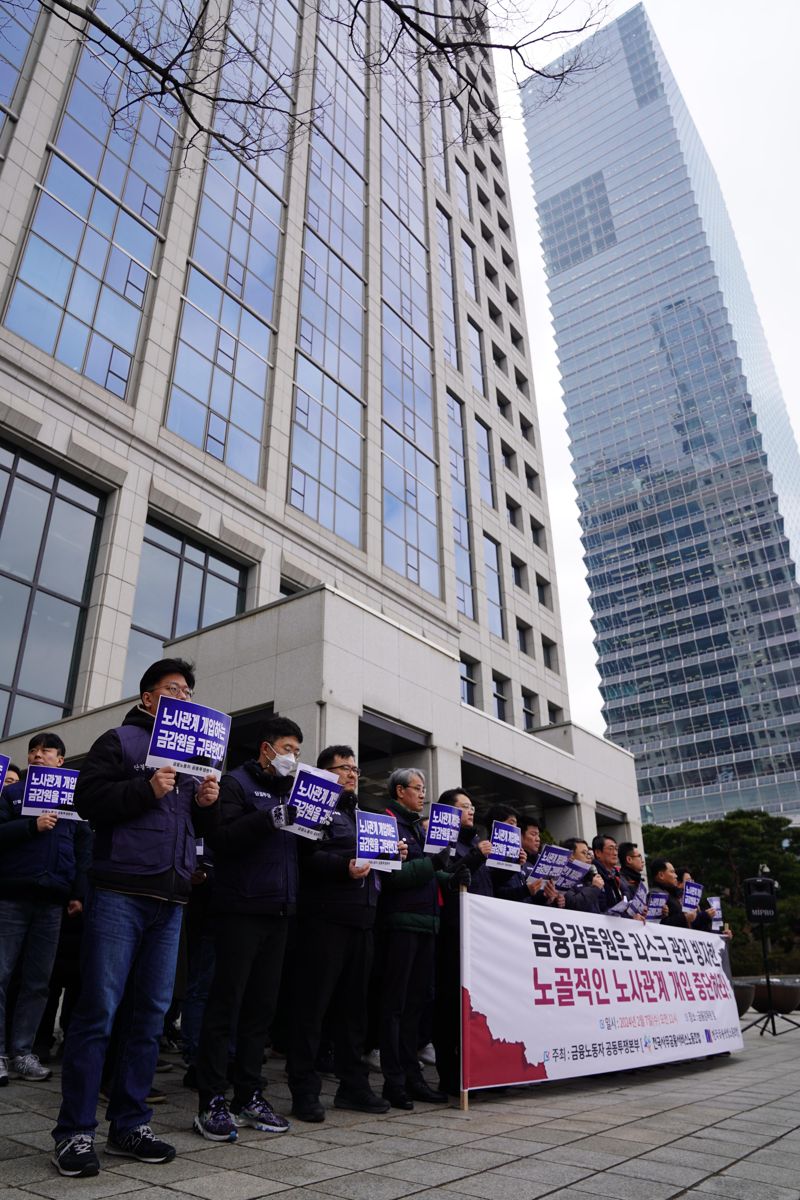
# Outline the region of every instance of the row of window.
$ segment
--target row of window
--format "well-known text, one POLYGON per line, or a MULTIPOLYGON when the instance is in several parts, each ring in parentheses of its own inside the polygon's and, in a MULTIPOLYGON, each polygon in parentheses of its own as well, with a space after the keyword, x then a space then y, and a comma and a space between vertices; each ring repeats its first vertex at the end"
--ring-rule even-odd
MULTIPOLYGON (((564 720, 564 709, 551 701, 544 702, 538 694, 525 687, 520 688, 518 705, 512 699, 512 685, 510 679, 496 672, 491 672, 491 686, 486 688, 485 698, 487 711, 500 720, 510 723, 514 722, 514 710, 517 709, 519 723, 526 731, 531 732, 544 725, 555 725, 564 720), (543 706, 546 702, 546 719, 544 719, 543 706)), ((460 688, 461 702, 471 707, 478 707, 480 694, 480 665, 474 660, 462 656, 460 663, 460 688)))

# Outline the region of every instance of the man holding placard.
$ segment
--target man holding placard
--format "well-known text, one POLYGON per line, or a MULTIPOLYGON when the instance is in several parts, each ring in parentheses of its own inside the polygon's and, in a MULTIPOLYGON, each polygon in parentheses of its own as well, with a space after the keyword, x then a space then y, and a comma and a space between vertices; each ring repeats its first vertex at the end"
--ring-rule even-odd
POLYGON ((267 720, 260 735, 258 756, 223 776, 220 791, 220 823, 208 841, 215 855, 215 879, 210 911, 215 945, 215 970, 204 1014, 197 1055, 198 1113, 193 1122, 195 1131, 210 1141, 236 1141, 238 1127, 247 1125, 262 1132, 283 1133, 290 1127, 287 1119, 277 1113, 261 1093, 261 1070, 264 1050, 277 1003, 290 920, 296 909, 298 888, 297 839, 291 831, 299 810, 292 800, 303 734, 296 722, 275 715, 267 720), (226 1102, 228 1054, 232 1028, 234 1032, 233 1098, 230 1110, 226 1102))
POLYGON ((384 932, 384 956, 381 990, 380 1042, 381 1066, 385 1078, 384 1095, 393 1107, 412 1111, 414 1100, 436 1103, 447 1103, 447 1095, 431 1088, 423 1078, 417 1056, 421 1018, 434 990, 435 938, 439 924, 439 893, 437 870, 446 886, 449 878, 444 872, 450 858, 450 844, 433 856, 425 855, 421 820, 426 790, 425 775, 420 769, 406 768, 393 771, 388 781, 389 799, 387 811, 396 820, 400 838, 407 843, 408 855, 400 870, 385 873, 381 895, 381 916, 384 932))
POLYGON ((320 751, 316 767, 337 777, 341 790, 336 808, 322 838, 301 848, 298 938, 299 951, 295 976, 293 1026, 288 1059, 288 1077, 293 1099, 292 1114, 304 1121, 322 1122, 326 1113, 320 1102, 321 1079, 315 1065, 326 1015, 330 1014, 330 1028, 334 1046, 334 1068, 340 1084, 333 1101, 334 1107, 379 1115, 389 1110, 390 1104, 370 1089, 368 1067, 362 1062, 367 1020, 367 992, 373 956, 373 935, 380 889, 379 876, 368 863, 357 862, 357 791, 360 772, 351 746, 335 744, 320 751))
POLYGON ((152 1134, 147 1096, 152 1085, 164 1017, 172 996, 183 905, 187 903, 196 866, 196 837, 208 835, 217 820, 218 771, 182 771, 173 766, 148 766, 161 699, 186 702, 184 734, 209 711, 190 704, 195 683, 192 666, 181 659, 164 659, 150 666, 140 681, 140 702, 127 713, 121 726, 104 733, 93 745, 82 768, 75 791, 75 807, 95 831, 89 890, 85 907, 81 965, 83 986, 66 1034, 62 1078, 62 1103, 54 1135, 56 1146, 52 1161, 62 1175, 83 1177, 97 1175, 100 1163, 93 1147, 103 1066, 115 1016, 121 1004, 122 1035, 107 1113, 109 1128, 106 1152, 153 1164, 172 1160, 176 1149, 152 1134))
MULTIPOLYGON (((77 772, 63 768, 65 746, 58 734, 46 732, 35 735, 28 745, 28 768, 25 778, 2 790, 0 801, 0 1086, 6 1086, 10 1077, 32 1082, 47 1080, 51 1074, 33 1052, 33 1042, 47 1002, 49 983, 57 948, 64 906, 71 915, 81 911, 86 881, 91 835, 85 823, 76 820, 72 800, 77 772), (21 979, 10 1025, 10 1046, 6 1046, 6 999, 9 982, 18 964, 21 979)), ((9 760, 0 755, 0 790, 9 760)))

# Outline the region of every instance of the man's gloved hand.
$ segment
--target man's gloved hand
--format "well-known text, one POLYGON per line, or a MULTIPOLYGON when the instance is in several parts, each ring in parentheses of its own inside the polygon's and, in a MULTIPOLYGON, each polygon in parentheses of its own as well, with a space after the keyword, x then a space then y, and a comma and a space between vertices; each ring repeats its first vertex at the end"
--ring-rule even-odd
POLYGON ((270 816, 274 827, 277 830, 283 829, 294 824, 297 816, 297 807, 289 804, 285 804, 276 806, 270 810, 270 816))
POLYGON ((451 860, 450 851, 450 847, 446 847, 430 857, 435 871, 442 871, 447 870, 451 860))
POLYGON ((450 876, 447 883, 447 890, 452 891, 456 891, 462 886, 469 888, 471 881, 471 871, 465 864, 458 866, 450 876))

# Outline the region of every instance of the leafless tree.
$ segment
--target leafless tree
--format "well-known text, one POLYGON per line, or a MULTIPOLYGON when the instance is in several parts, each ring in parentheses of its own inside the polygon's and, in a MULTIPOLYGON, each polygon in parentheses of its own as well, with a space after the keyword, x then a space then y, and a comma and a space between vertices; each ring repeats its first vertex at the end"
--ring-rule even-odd
MULTIPOLYGON (((33 17, 40 8, 89 45, 107 76, 98 86, 118 126, 132 120, 132 111, 146 101, 174 120, 183 115, 186 125, 185 147, 209 137, 211 145, 250 161, 287 145, 293 131, 308 123, 314 111, 298 112, 294 106, 298 80, 306 68, 270 37, 274 18, 281 15, 281 0, 10 0, 3 0, 3 8, 33 17)), ((403 0, 310 0, 320 20, 340 27, 350 55, 375 74, 393 71, 406 75, 427 62, 446 77, 447 94, 483 133, 496 127, 500 118, 490 90, 478 84, 480 59, 497 51, 509 56, 518 79, 534 73, 551 81, 555 88, 584 66, 579 48, 567 53, 552 67, 543 67, 538 60, 545 51, 592 29, 605 0, 531 0, 527 5, 508 0, 433 0, 416 3, 403 0), (574 22, 567 18, 576 5, 580 14, 574 22)))

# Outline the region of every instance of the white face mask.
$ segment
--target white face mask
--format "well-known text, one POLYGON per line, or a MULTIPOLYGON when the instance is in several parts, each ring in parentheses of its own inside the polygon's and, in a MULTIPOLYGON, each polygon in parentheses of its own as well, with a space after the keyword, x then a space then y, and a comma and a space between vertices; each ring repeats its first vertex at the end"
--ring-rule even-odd
POLYGON ((274 756, 270 763, 276 774, 283 777, 291 775, 296 771, 297 765, 297 760, 294 755, 290 753, 284 754, 279 754, 275 751, 274 747, 270 745, 274 752, 274 756))

